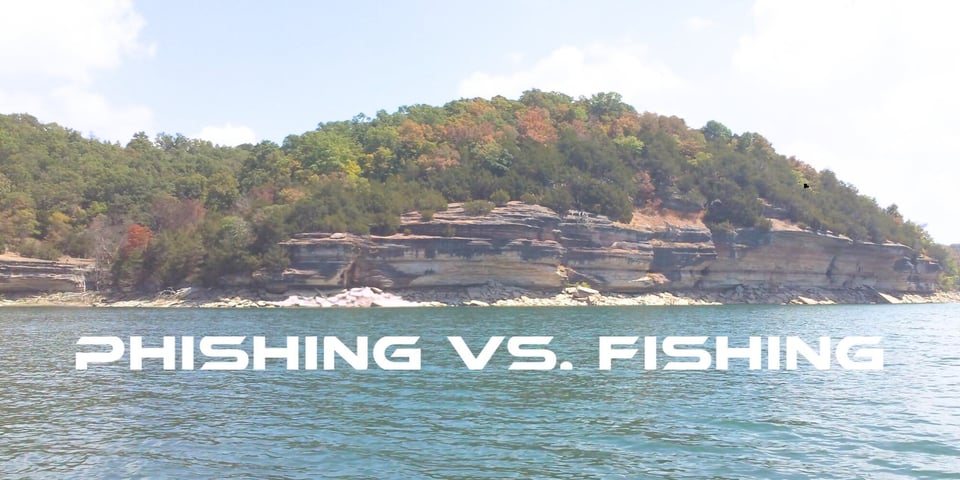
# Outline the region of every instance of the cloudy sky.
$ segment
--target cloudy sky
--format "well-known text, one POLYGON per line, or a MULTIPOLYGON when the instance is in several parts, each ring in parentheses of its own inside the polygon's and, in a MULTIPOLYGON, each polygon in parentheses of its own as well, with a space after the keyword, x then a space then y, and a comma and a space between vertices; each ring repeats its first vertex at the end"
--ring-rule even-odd
POLYGON ((831 170, 883 204, 897 203, 909 219, 925 224, 938 242, 960 243, 960 223, 954 219, 960 191, 960 142, 955 135, 960 109, 960 2, 804 1, 511 1, 281 2, 168 0, 163 2, 30 0, 0 2, 0 113, 25 112, 95 137, 125 143, 136 131, 178 133, 231 145, 267 139, 279 142, 288 134, 314 129, 317 123, 419 103, 439 105, 460 97, 517 96, 526 89, 556 90, 575 96, 615 90, 639 110, 680 116, 695 128, 714 118, 737 132, 754 131, 766 136, 779 152, 831 170))

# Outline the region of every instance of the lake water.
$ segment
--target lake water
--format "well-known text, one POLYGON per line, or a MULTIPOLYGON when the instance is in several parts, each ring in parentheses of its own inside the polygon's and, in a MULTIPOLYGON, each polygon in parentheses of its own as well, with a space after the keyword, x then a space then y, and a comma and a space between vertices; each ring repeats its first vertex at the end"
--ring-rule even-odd
MULTIPOLYGON (((0 473, 10 478, 193 477, 244 478, 778 478, 960 478, 960 305, 754 307, 750 306, 590 308, 441 308, 338 310, 58 309, 0 309, 0 473), (418 335, 423 367, 416 371, 383 371, 371 357, 369 370, 355 370, 340 359, 333 371, 287 371, 282 361, 268 361, 265 371, 162 370, 161 360, 145 359, 143 371, 131 371, 127 357, 116 363, 75 370, 75 353, 105 349, 77 344, 79 337, 89 335, 128 337, 141 335, 148 346, 159 346, 162 336, 248 336, 244 349, 252 353, 250 336, 265 335, 269 346, 282 346, 285 336, 337 336, 350 346, 358 336, 418 335), (681 371, 643 370, 641 358, 614 361, 611 371, 598 370, 598 336, 728 336, 732 346, 745 346, 749 335, 798 336, 814 346, 818 337, 883 336, 884 370, 815 369, 803 357, 797 370, 749 370, 746 360, 731 360, 729 370, 681 371), (514 371, 505 341, 483 371, 468 371, 446 337, 462 336, 475 353, 493 335, 547 335, 559 360, 572 363, 572 370, 514 371)), ((197 351, 197 368, 205 358, 197 351)))

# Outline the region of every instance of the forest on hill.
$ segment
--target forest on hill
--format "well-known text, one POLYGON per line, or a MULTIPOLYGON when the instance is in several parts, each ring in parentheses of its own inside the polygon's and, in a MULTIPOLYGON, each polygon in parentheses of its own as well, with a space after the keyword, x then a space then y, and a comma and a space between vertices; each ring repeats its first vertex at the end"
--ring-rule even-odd
POLYGON ((50 260, 65 255, 96 258, 99 287, 159 289, 191 282, 213 285, 227 276, 284 268, 290 261, 277 242, 303 231, 338 231, 380 234, 396 233, 402 212, 417 210, 426 218, 455 201, 472 201, 475 209, 509 200, 539 203, 561 213, 571 210, 594 212, 627 223, 636 208, 703 209, 705 222, 716 234, 740 228, 770 229, 764 210, 772 210, 805 228, 846 235, 857 241, 902 243, 937 259, 945 266, 944 287, 957 279, 956 261, 948 247, 934 243, 923 227, 903 218, 895 205, 882 207, 828 170, 819 171, 794 158, 778 154, 767 139, 753 132, 735 134, 716 120, 694 129, 679 118, 638 111, 613 92, 575 99, 560 93, 529 90, 518 99, 461 99, 442 106, 415 105, 318 125, 315 130, 287 136, 281 146, 270 141, 227 148, 181 135, 136 133, 126 145, 85 138, 76 131, 23 114, 0 115, 0 248, 50 260))

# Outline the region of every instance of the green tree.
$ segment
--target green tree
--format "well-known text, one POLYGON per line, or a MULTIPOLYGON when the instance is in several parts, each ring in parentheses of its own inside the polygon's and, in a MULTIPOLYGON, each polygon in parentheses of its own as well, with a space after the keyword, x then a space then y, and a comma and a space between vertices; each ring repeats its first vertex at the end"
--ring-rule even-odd
POLYGON ((510 195, 506 190, 500 189, 491 194, 490 199, 496 206, 505 206, 510 200, 510 195))
POLYGON ((361 172, 359 161, 363 154, 362 149, 355 139, 341 133, 324 130, 319 130, 306 133, 297 139, 288 138, 285 147, 303 166, 319 174, 342 173, 352 176, 358 176, 361 172))
POLYGON ((207 208, 220 211, 227 211, 231 209, 240 197, 238 183, 235 177, 231 173, 224 171, 219 171, 210 178, 207 187, 206 204, 207 208))
POLYGON ((701 130, 707 141, 724 143, 729 142, 733 135, 732 131, 727 127, 721 123, 710 119, 701 130))

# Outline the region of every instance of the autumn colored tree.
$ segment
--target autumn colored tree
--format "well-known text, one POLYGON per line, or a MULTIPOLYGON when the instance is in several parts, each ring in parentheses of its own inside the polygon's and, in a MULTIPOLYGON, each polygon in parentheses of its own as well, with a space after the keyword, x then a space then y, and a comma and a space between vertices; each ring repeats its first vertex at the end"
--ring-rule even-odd
POLYGON ((135 224, 129 226, 127 229, 125 242, 121 248, 121 254, 128 256, 136 252, 145 250, 149 244, 153 236, 153 232, 150 228, 140 225, 135 224))
POLYGON ((317 129, 288 136, 281 146, 269 141, 229 148, 177 134, 160 133, 153 139, 139 131, 124 145, 85 138, 78 132, 22 114, 0 115, 0 243, 6 249, 55 259, 61 253, 95 257, 97 284, 133 288, 159 288, 200 280, 213 285, 226 276, 243 275, 260 268, 282 269, 289 261, 278 242, 302 231, 346 231, 364 234, 397 232, 402 212, 440 213, 449 201, 520 199, 550 207, 562 215, 574 208, 626 221, 636 208, 682 208, 701 212, 715 233, 747 227, 766 229, 765 208, 803 227, 848 235, 859 241, 898 242, 946 259, 921 226, 904 218, 896 207, 883 208, 829 171, 818 171, 803 161, 777 153, 769 141, 756 132, 735 133, 716 120, 692 129, 681 118, 637 110, 612 91, 575 99, 565 94, 532 89, 513 100, 502 96, 455 100, 441 106, 413 105, 318 125, 317 129))
POLYGON ((152 225, 158 231, 191 229, 199 225, 203 220, 207 210, 198 200, 190 198, 180 199, 168 194, 162 194, 153 199, 151 211, 153 220, 152 225))
POLYGON ((558 138, 556 128, 552 125, 549 113, 546 109, 538 107, 530 107, 518 114, 517 125, 517 129, 520 134, 521 138, 543 145, 556 142, 558 138))

